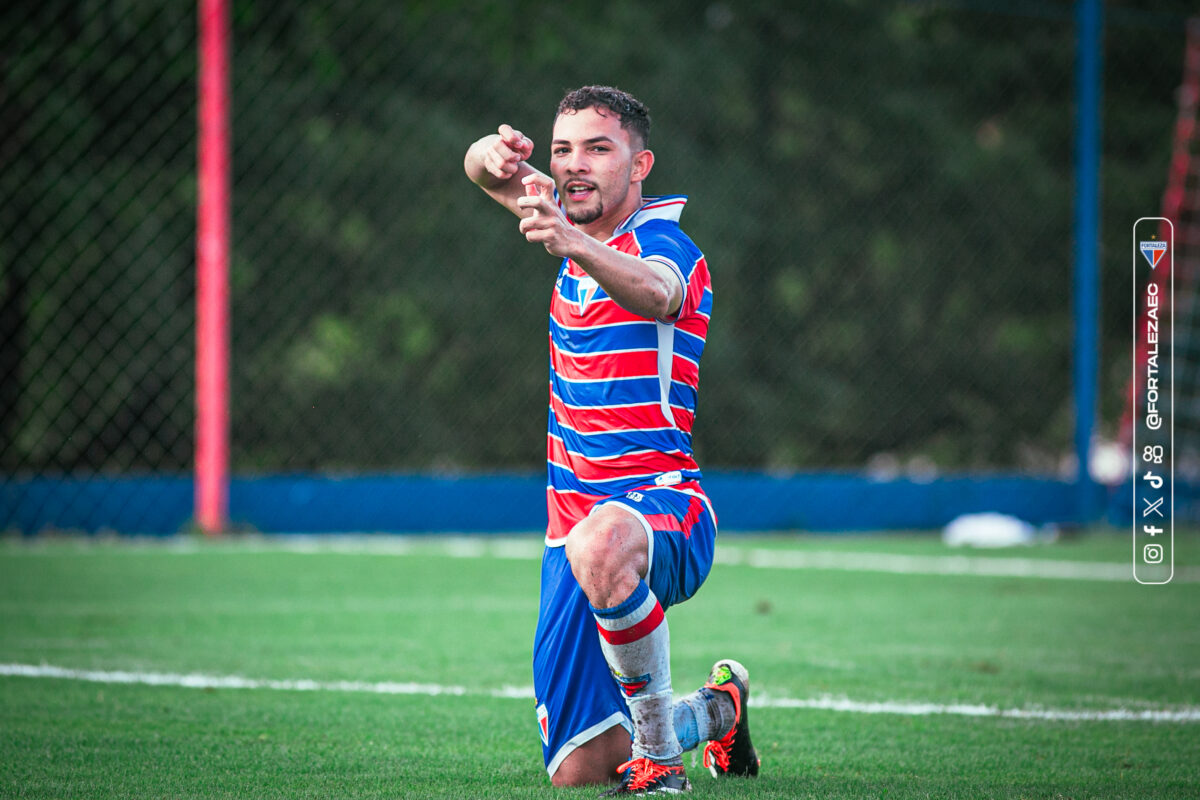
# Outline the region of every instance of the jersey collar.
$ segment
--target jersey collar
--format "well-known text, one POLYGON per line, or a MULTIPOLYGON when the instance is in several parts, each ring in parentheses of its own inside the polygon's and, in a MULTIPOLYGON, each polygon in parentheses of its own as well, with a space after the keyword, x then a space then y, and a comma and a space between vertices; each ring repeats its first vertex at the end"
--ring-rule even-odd
POLYGON ((644 197, 642 206, 623 221, 613 232, 612 238, 622 235, 652 220, 665 220, 678 223, 683 209, 687 201, 687 196, 681 195, 663 195, 644 197))

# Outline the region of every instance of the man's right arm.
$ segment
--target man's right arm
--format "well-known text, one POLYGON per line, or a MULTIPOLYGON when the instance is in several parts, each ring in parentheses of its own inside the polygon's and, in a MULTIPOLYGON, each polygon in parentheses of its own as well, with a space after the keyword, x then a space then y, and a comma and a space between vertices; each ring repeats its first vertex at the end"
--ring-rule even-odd
POLYGON ((483 137, 470 146, 464 159, 464 169, 468 177, 495 200, 518 216, 525 216, 517 204, 517 199, 526 193, 521 179, 538 172, 526 162, 533 150, 533 142, 507 124, 503 124, 498 128, 498 133, 483 137))

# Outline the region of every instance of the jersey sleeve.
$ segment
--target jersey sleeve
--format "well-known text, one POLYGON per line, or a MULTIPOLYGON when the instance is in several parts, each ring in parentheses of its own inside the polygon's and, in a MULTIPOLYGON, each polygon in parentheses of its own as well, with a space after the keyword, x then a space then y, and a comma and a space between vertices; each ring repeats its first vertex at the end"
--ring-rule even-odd
POLYGON ((704 258, 693 242, 675 224, 648 224, 637 228, 636 235, 640 249, 639 258, 660 263, 668 267, 680 282, 683 292, 683 297, 679 312, 674 317, 661 320, 665 322, 675 322, 687 315, 697 305, 693 301, 696 293, 693 278, 698 265, 704 258))

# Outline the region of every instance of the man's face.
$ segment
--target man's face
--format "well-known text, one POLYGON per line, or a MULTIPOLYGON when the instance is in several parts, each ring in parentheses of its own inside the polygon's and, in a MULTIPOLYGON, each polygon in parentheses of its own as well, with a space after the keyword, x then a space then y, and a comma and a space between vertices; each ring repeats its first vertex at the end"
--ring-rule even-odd
POLYGON ((629 133, 621 128, 619 117, 607 109, 593 107, 559 115, 554 123, 551 147, 551 173, 556 183, 566 216, 575 224, 585 226, 607 216, 619 214, 622 219, 636 209, 626 207, 641 194, 630 195, 634 150, 629 133))

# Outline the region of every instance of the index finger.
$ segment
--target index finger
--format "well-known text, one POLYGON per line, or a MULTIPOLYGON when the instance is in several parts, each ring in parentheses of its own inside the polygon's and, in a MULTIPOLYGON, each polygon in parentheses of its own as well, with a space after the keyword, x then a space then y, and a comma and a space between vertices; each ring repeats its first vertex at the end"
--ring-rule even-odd
POLYGON ((555 185, 553 179, 536 172, 523 178, 522 181, 526 188, 526 195, 533 196, 539 195, 546 200, 553 203, 554 199, 554 191, 555 185))
POLYGON ((498 133, 505 142, 511 145, 518 145, 524 139, 524 135, 507 124, 501 124, 498 129, 498 133))
POLYGON ((522 210, 532 212, 527 216, 531 217, 536 216, 548 210, 546 198, 542 197, 541 193, 536 185, 529 183, 525 183, 525 195, 517 198, 516 203, 517 207, 522 210))

